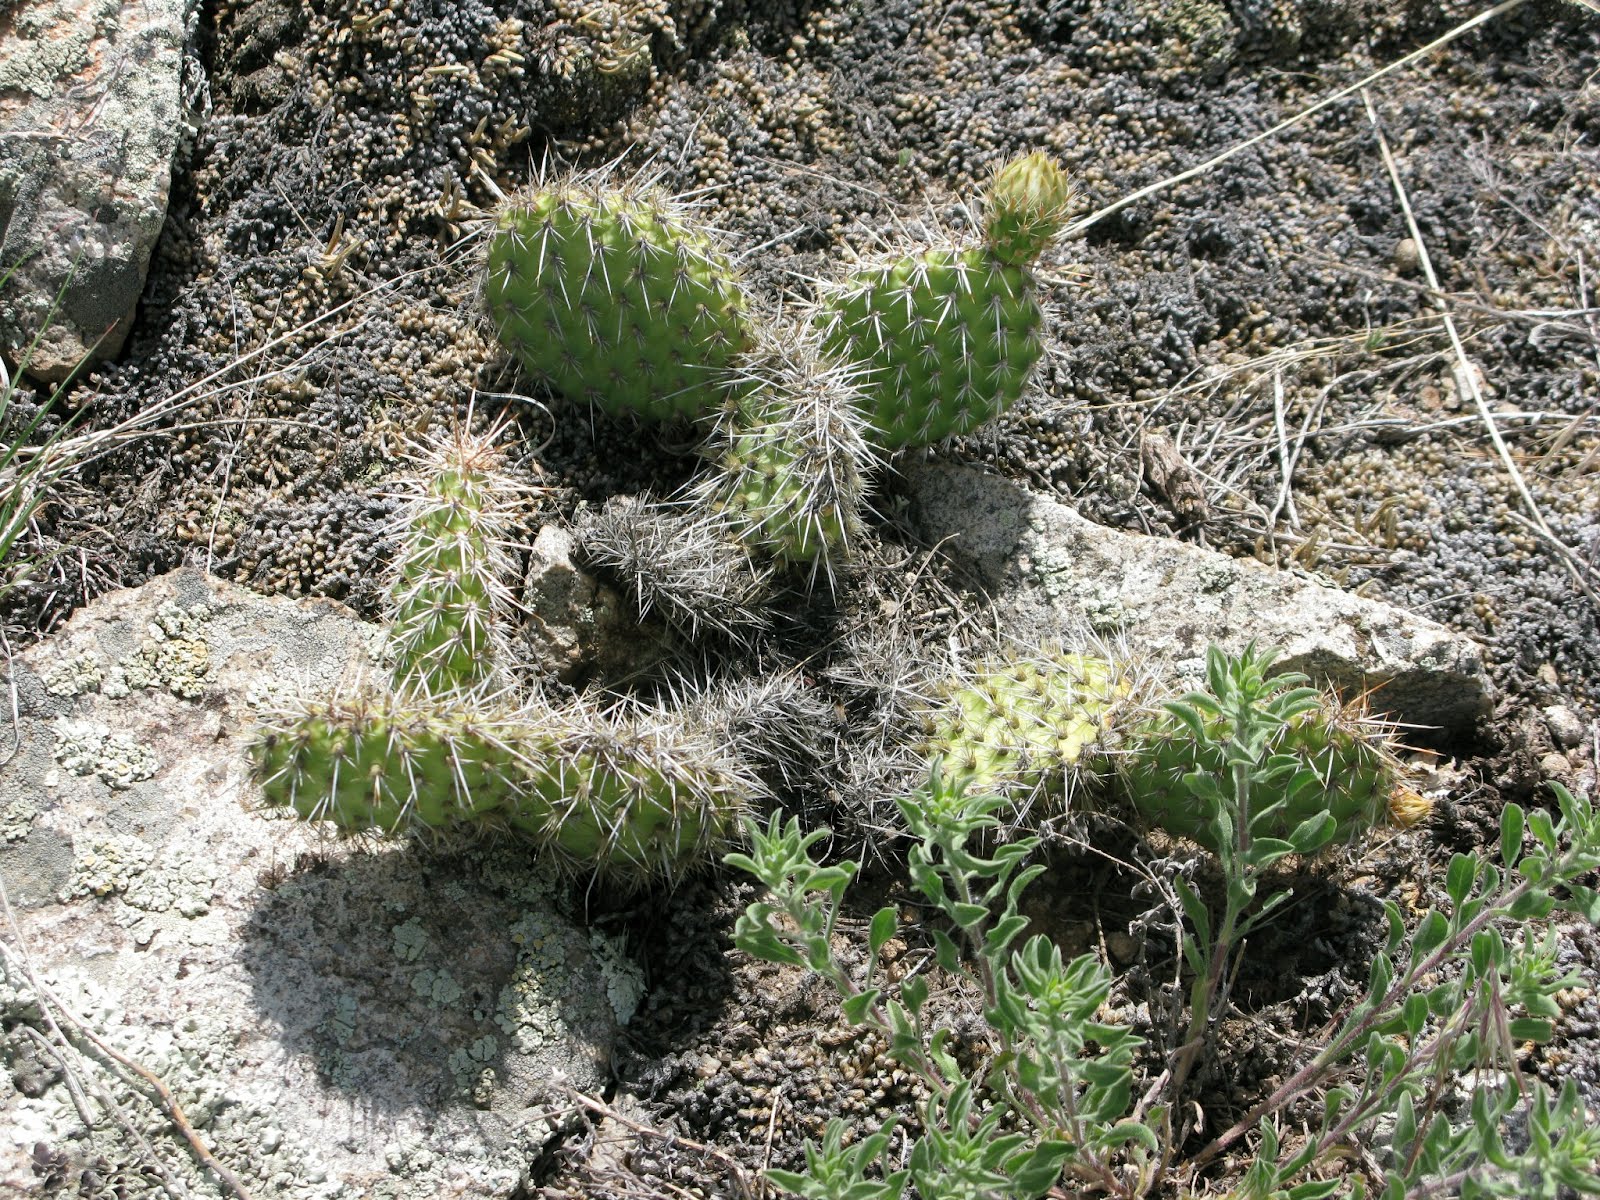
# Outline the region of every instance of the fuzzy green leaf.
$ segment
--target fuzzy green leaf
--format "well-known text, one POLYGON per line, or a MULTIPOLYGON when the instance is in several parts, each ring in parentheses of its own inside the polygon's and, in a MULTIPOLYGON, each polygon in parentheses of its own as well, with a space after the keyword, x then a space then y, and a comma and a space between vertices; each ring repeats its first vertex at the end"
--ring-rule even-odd
POLYGON ((1521 856, 1521 850, 1524 827, 1524 812, 1520 806, 1514 803, 1509 803, 1504 808, 1501 818, 1500 843, 1501 859, 1507 869, 1513 868, 1521 856))
POLYGON ((898 929, 898 918, 896 910, 893 906, 884 906, 873 916, 869 932, 869 951, 875 957, 887 942, 894 936, 898 929))

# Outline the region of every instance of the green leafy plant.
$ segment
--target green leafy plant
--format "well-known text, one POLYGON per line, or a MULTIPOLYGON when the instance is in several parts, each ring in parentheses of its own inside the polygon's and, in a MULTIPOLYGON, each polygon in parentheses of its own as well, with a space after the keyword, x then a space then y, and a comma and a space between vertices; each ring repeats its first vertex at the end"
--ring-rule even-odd
POLYGON ((903 1165, 890 1167, 886 1130, 858 1140, 837 1120, 806 1152, 806 1171, 769 1173, 774 1183, 813 1200, 885 1200, 913 1190, 921 1197, 1149 1196, 1180 1190, 1255 1139, 1233 1196, 1309 1200, 1334 1195, 1547 1195, 1564 1188, 1600 1195, 1600 1145, 1571 1086, 1555 1096, 1517 1071, 1517 1045, 1551 1037, 1557 992, 1577 981, 1558 967, 1553 938, 1533 938, 1525 923, 1563 909, 1600 924, 1600 893, 1580 880, 1600 864, 1600 820, 1590 802, 1552 785, 1560 817, 1508 804, 1501 823, 1501 867, 1474 853, 1454 856, 1444 883, 1448 902, 1408 931, 1398 906, 1386 902, 1388 934, 1363 994, 1283 1082, 1231 1127, 1209 1136, 1189 1122, 1190 1079, 1227 1009, 1227 983, 1242 939, 1288 896, 1266 888, 1275 862, 1324 847, 1341 824, 1329 799, 1282 837, 1257 835, 1290 798, 1313 793, 1304 761, 1272 751, 1285 730, 1317 704, 1317 692, 1264 675, 1262 654, 1211 655, 1210 689, 1173 704, 1185 727, 1226 765, 1220 777, 1195 770, 1184 781, 1207 820, 1225 885, 1216 909, 1181 881, 1172 902, 1185 919, 1180 945, 1191 982, 1186 1026, 1153 1069, 1139 1070, 1141 1039, 1102 1013, 1114 980, 1092 955, 1067 962, 1048 938, 1028 936, 1018 899, 1044 868, 1030 862, 1039 840, 992 844, 1006 797, 970 793, 935 762, 927 787, 897 802, 913 838, 908 867, 911 884, 940 914, 929 930, 939 967, 982 1002, 988 1045, 976 1048, 979 1067, 965 1072, 930 1012, 930 985, 921 974, 890 981, 879 955, 902 926, 896 908, 884 907, 870 921, 866 969, 847 969, 835 948, 839 914, 855 867, 817 863, 810 851, 825 834, 777 819, 750 828, 751 852, 727 857, 768 888, 735 927, 738 946, 757 958, 814 969, 837 990, 846 1020, 878 1030, 894 1059, 919 1075, 932 1092, 903 1165), (1526 1145, 1515 1145, 1505 1132, 1514 1114, 1527 1124, 1526 1145), (1347 1165, 1358 1147, 1376 1167, 1366 1174, 1347 1165))

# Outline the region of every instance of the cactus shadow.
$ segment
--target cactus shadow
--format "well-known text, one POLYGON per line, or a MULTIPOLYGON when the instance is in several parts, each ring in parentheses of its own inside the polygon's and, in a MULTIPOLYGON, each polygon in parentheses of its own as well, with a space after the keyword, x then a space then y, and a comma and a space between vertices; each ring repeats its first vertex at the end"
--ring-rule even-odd
POLYGON ((604 1084, 618 1024, 618 1005, 634 1001, 640 988, 624 959, 562 912, 563 887, 525 853, 506 846, 445 855, 411 845, 361 849, 344 845, 324 854, 302 855, 294 870, 263 892, 243 934, 239 952, 255 1003, 282 1055, 286 1085, 344 1095, 371 1118, 455 1110, 480 1126, 551 1096, 558 1080, 589 1090, 604 1084))

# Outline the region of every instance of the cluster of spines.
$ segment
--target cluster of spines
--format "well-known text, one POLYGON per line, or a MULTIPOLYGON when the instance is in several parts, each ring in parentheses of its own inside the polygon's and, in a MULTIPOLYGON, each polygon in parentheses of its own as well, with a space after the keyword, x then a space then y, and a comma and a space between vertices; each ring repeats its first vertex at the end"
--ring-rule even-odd
POLYGON ((831 580, 835 565, 858 536, 868 474, 876 462, 859 413, 858 371, 826 358, 813 335, 784 339, 769 332, 734 365, 723 418, 708 440, 706 453, 713 469, 693 487, 692 501, 720 515, 739 539, 759 555, 781 566, 799 566, 831 580))
POLYGON ((718 410, 721 373, 750 342, 747 301, 736 270, 711 233, 691 223, 674 200, 650 186, 611 187, 602 176, 536 187, 504 204, 488 244, 483 301, 503 343, 516 354, 528 372, 571 398, 589 400, 607 412, 632 411, 650 418, 695 417, 718 410))
POLYGON ((826 294, 816 317, 829 351, 867 368, 865 414, 879 445, 886 450, 925 445, 972 430, 998 416, 1017 402, 1043 349, 1041 313, 1028 265, 1065 226, 1075 199, 1064 171, 1038 152, 1001 167, 983 195, 983 239, 979 244, 934 246, 867 264, 826 294))
POLYGON ((696 505, 663 503, 631 497, 611 499, 598 511, 585 514, 579 523, 579 545, 588 560, 619 580, 633 596, 642 616, 655 614, 691 642, 709 634, 735 645, 749 645, 771 626, 766 604, 772 585, 771 571, 754 560, 749 546, 733 536, 720 516, 696 505))

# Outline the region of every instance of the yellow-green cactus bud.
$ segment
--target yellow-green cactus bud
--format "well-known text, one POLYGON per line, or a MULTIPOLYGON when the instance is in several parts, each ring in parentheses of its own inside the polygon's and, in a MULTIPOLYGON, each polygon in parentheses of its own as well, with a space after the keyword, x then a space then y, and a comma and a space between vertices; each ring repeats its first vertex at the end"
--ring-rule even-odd
POLYGON ((985 229, 988 246, 999 261, 1022 267, 1037 258, 1047 244, 1061 233, 1077 204, 1077 192, 1064 170, 1043 152, 1037 151, 1003 165, 995 174, 986 193, 987 207, 985 229))

